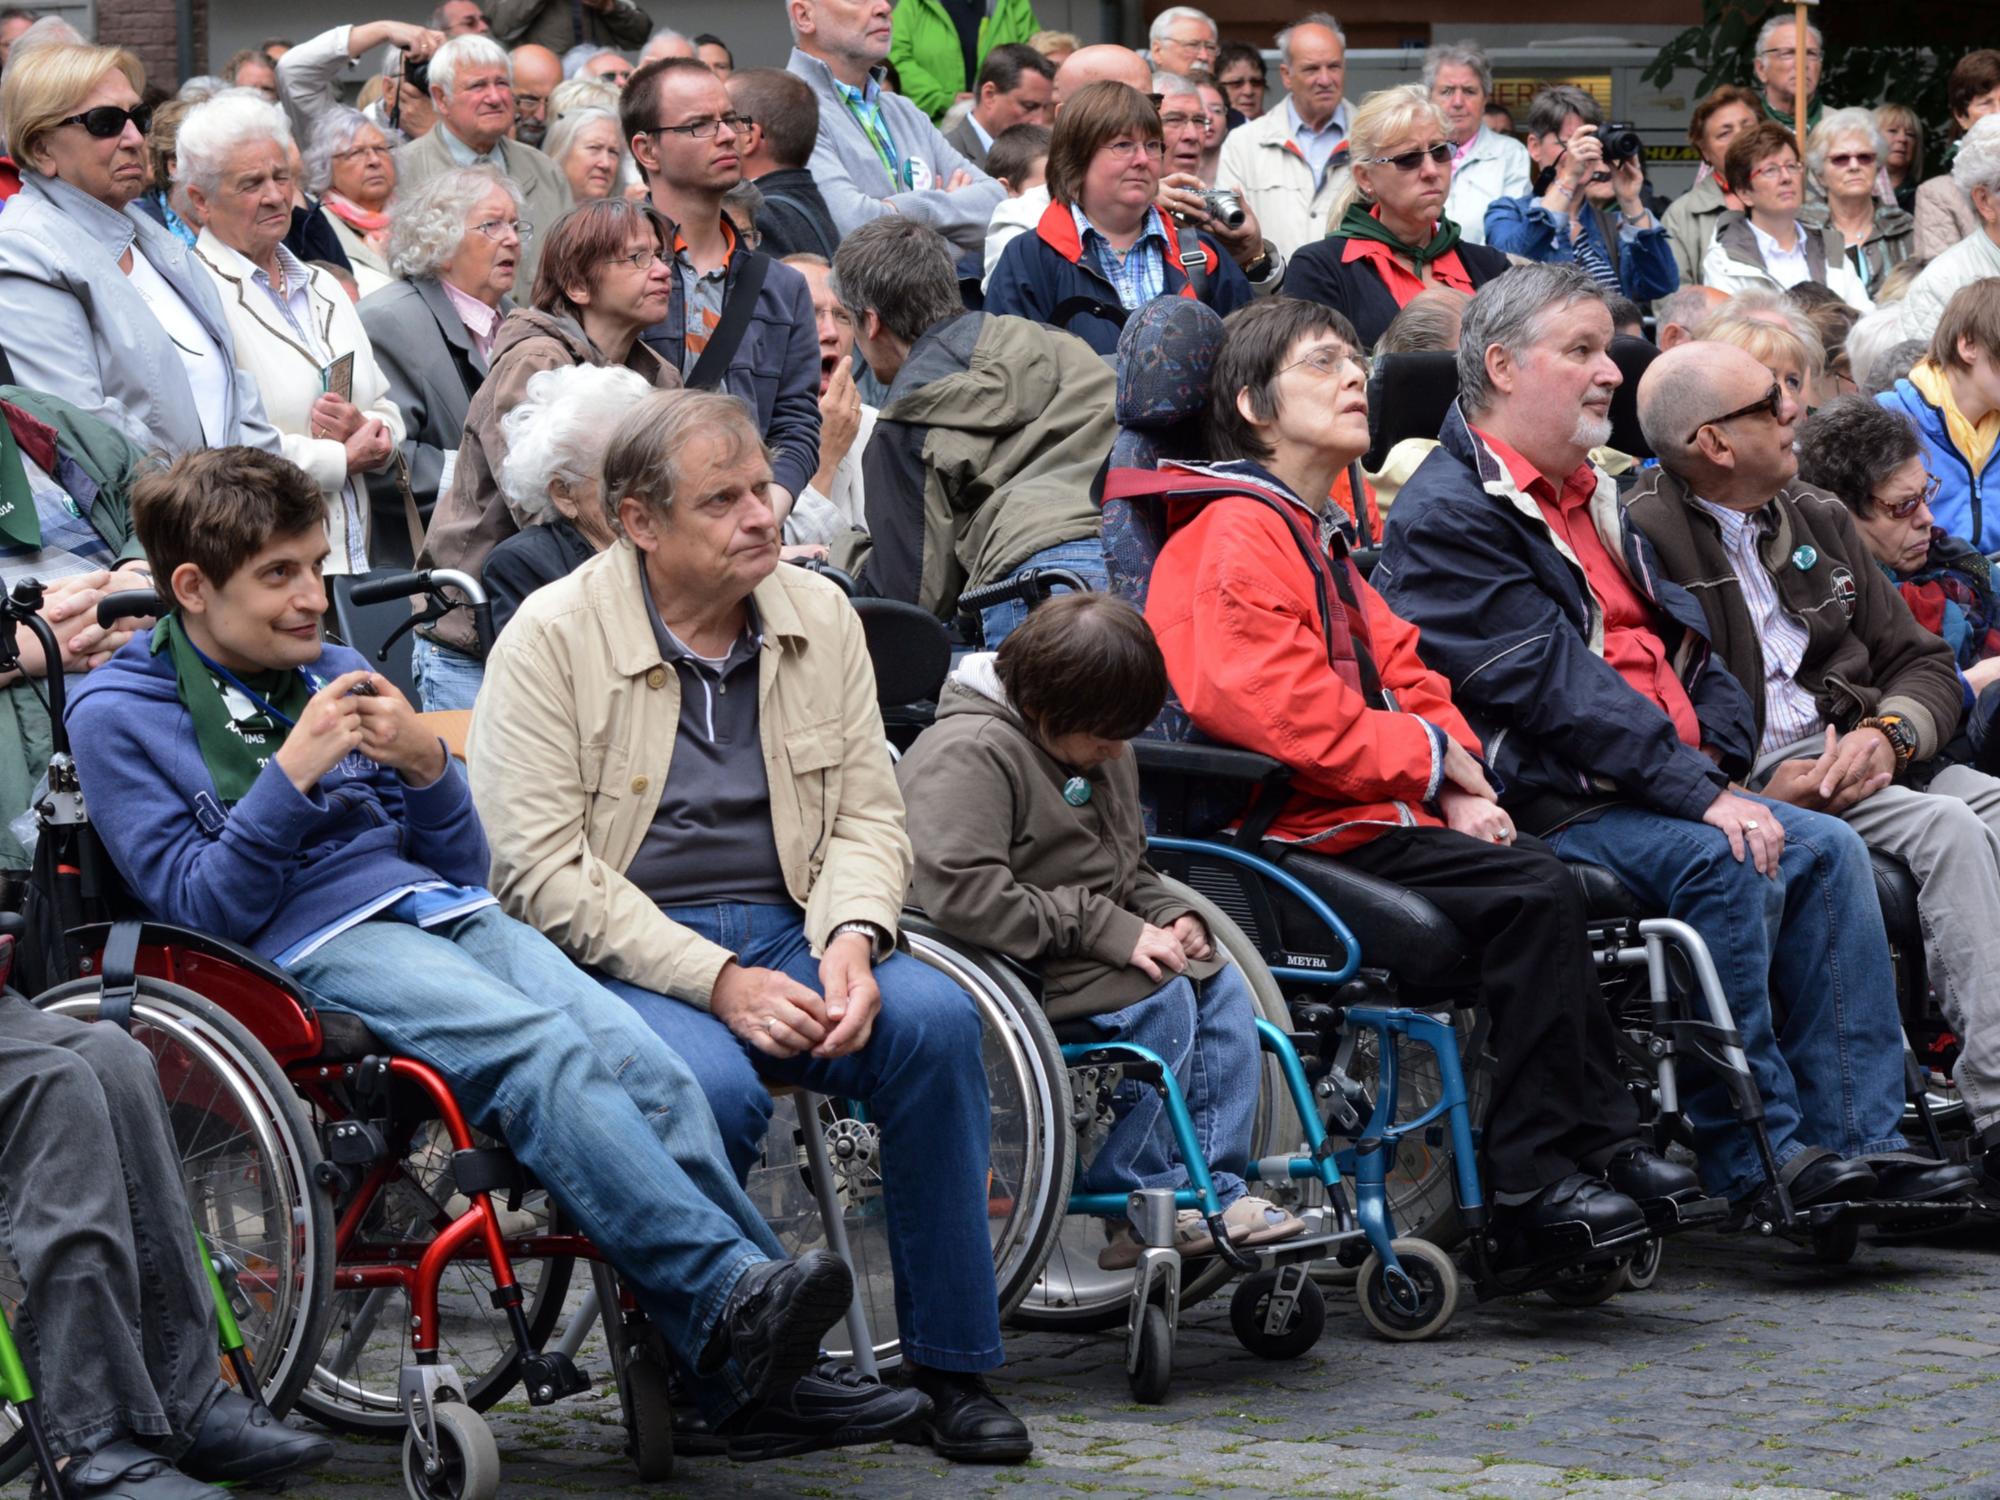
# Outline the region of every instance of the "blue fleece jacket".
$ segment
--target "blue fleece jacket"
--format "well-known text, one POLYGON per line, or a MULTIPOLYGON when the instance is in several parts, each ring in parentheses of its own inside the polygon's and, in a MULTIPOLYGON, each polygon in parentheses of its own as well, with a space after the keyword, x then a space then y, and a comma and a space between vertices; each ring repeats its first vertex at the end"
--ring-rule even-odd
MULTIPOLYGON (((434 880, 479 887, 487 880, 490 853, 463 774, 454 761, 430 787, 410 788, 396 772, 354 753, 327 774, 311 796, 301 794, 273 760, 235 807, 224 813, 178 692, 169 653, 151 654, 149 637, 142 633, 87 678, 71 700, 66 719, 93 823, 134 897, 156 918, 228 938, 272 959, 325 926, 400 887, 434 880)), ((313 669, 325 678, 370 666, 357 652, 327 644, 313 669)))

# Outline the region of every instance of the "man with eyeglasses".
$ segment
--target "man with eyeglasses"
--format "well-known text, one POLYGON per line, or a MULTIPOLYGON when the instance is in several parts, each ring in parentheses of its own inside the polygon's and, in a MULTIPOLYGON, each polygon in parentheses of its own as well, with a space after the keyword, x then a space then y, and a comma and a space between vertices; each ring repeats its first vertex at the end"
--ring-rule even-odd
POLYGON ((1215 79, 1233 113, 1228 125, 1233 129, 1264 114, 1268 85, 1268 74, 1263 54, 1255 46, 1232 42, 1218 50, 1214 67, 1215 79))
POLYGON ((1264 234, 1284 257, 1324 236, 1331 206, 1346 178, 1349 109, 1344 101, 1345 35, 1332 15, 1312 13, 1277 34, 1276 44, 1281 56, 1280 79, 1289 97, 1260 118, 1232 131, 1222 144, 1216 186, 1235 190, 1261 223, 1264 234))
POLYGON ((533 146, 509 137, 517 118, 508 53, 488 35, 462 35, 437 48, 429 63, 430 92, 439 117, 431 131, 397 151, 398 187, 407 192, 453 167, 490 165, 511 179, 523 197, 523 217, 534 227, 521 246, 519 276, 524 284, 532 286, 543 244, 554 225, 572 206, 572 193, 563 171, 533 146))
POLYGON ((1173 6, 1162 11, 1150 25, 1147 58, 1155 71, 1183 75, 1196 71, 1213 72, 1219 50, 1219 31, 1213 19, 1200 10, 1185 6, 1173 6))
MULTIPOLYGON (((1776 1163, 1793 1204, 1960 1195, 1970 1174, 1902 1155, 1903 1051, 1887 943, 1864 843, 1836 818, 1737 789, 1757 758, 1757 728, 1749 696, 1730 671, 1708 615, 1621 510, 1616 482, 1588 457, 1607 437, 1619 370, 1607 353, 1613 327, 1602 286, 1573 265, 1520 267, 1478 290, 1465 314, 1457 358, 1460 393, 1435 450, 1398 494, 1375 579, 1390 607, 1419 628, 1422 657, 1449 678, 1522 831, 1537 834, 1564 860, 1609 869, 1644 910, 1685 921, 1705 937, 1761 1095, 1776 1163)), ((1682 1094, 1707 1189, 1741 1207, 1768 1210, 1773 1192, 1754 1142, 1718 1081, 1691 1075, 1682 1094)), ((1696 442, 1706 451, 1789 445, 1793 405, 1779 393, 1784 430, 1733 384, 1669 431, 1655 408, 1646 433, 1670 464, 1696 442)), ((1699 343, 1659 357, 1642 391, 1661 392, 1656 378, 1740 353, 1699 343)), ((1759 397, 1771 384, 1768 372, 1752 365, 1759 397)))
MULTIPOLYGON (((1754 47, 1753 74, 1768 118, 1797 133, 1798 25, 1790 10, 1768 18, 1760 30, 1754 47)), ((1808 132, 1820 123, 1823 106, 1816 100, 1824 57, 1824 43, 1818 28, 1808 25, 1805 76, 1808 104, 1806 124, 1808 132)))
POLYGON ((563 81, 562 61, 556 53, 538 44, 528 43, 513 48, 510 53, 515 97, 515 139, 540 149, 548 131, 547 100, 552 90, 563 81))
MULTIPOLYGON (((1735 347, 1697 343, 1655 362, 1639 388, 1639 420, 1661 460, 1632 498, 1629 515, 1653 539, 1667 575, 1691 586, 1703 605, 1718 652, 1750 690, 1759 725, 1759 757, 1749 782, 1770 798, 1842 817, 1873 849, 1906 865, 1916 880, 1929 978, 1963 1050, 1953 1076, 1978 1128, 2000 1137, 2000 781, 1960 761, 1953 748, 1970 696, 1946 641, 1919 622, 1869 549, 1862 525, 1843 498, 1800 481, 1793 429, 1803 413, 1762 364, 1735 347)), ((1912 431, 1904 431, 1898 468, 1868 497, 1871 511, 1893 521, 1921 510, 1931 492, 1912 431)))
POLYGON ((819 458, 818 343, 810 290, 800 273, 742 243, 722 209, 723 196, 743 180, 742 156, 751 122, 734 111, 727 87, 706 64, 695 58, 667 58, 645 64, 631 79, 621 99, 621 129, 647 183, 651 202, 678 229, 671 250, 676 272, 667 318, 641 335, 644 342, 693 385, 735 394, 749 408, 770 454, 773 480, 770 502, 780 525, 817 470, 819 458), (728 316, 733 300, 749 296, 747 319, 728 316))

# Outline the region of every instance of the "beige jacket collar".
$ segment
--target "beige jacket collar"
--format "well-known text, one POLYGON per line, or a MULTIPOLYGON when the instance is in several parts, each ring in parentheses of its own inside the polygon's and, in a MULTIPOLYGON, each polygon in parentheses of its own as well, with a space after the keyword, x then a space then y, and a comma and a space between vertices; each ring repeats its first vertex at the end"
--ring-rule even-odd
MULTIPOLYGON (((586 581, 592 607, 605 632, 615 674, 634 679, 664 665, 650 617, 650 605, 637 577, 640 563, 636 547, 628 540, 619 540, 611 550, 621 561, 593 569, 586 581)), ((764 638, 764 651, 800 649, 810 638, 792 601, 775 574, 758 584, 751 594, 764 638)))

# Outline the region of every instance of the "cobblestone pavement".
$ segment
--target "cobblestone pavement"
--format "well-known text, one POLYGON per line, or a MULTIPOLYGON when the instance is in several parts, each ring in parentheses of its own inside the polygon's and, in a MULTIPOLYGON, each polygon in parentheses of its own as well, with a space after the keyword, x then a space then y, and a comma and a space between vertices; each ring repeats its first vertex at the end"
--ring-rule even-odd
MULTIPOLYGON (((1587 1496, 1714 1497, 1825 1495, 1993 1497, 2000 1494, 2000 1231, 1989 1229, 1923 1244, 1864 1244, 1851 1266, 1828 1269, 1793 1247, 1698 1236, 1676 1241, 1657 1285, 1593 1310, 1565 1310, 1534 1296, 1467 1309, 1439 1342, 1393 1346, 1368 1335, 1348 1290, 1330 1289, 1330 1326, 1314 1353, 1293 1364, 1261 1363, 1236 1346, 1220 1299, 1183 1320, 1174 1391, 1163 1408, 1131 1404, 1116 1336, 1013 1335, 999 1390, 1030 1419, 1039 1449, 1031 1466, 1010 1470, 955 1469, 919 1447, 893 1446, 743 1467, 712 1459, 684 1461, 662 1494, 831 1497, 1121 1495, 1455 1497, 1515 1500, 1587 1496)), ((599 1343, 584 1350, 600 1391, 541 1411, 510 1401, 494 1414, 509 1496, 646 1493, 622 1453, 623 1435, 599 1343)), ((344 1440, 334 1466, 286 1490, 287 1500, 348 1500, 401 1493, 396 1447, 344 1440)))

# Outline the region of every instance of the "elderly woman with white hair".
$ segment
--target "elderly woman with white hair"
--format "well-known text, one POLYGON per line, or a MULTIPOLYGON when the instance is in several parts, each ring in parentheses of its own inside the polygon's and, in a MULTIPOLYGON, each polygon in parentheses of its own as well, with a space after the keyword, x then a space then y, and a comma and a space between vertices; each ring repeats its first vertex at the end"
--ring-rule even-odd
POLYGON ((548 131, 543 144, 544 153, 564 172, 575 201, 580 203, 604 198, 619 190, 628 155, 615 111, 588 106, 561 114, 548 131))
POLYGON ((220 294, 239 362, 257 383, 268 418, 282 436, 282 454, 315 479, 328 500, 329 574, 366 572, 368 519, 363 477, 393 463, 405 429, 355 309, 341 287, 323 272, 309 269, 282 244, 291 222, 290 131, 281 110, 244 91, 231 91, 198 106, 184 120, 177 142, 176 182, 204 224, 195 252, 220 294))
POLYGON ((1979 118, 1960 143, 1951 172, 1952 181, 1967 196, 1979 225, 1951 248, 1936 256, 1918 277, 1903 302, 1903 331, 1906 338, 1929 340, 1947 305, 1961 288, 1977 280, 2000 276, 2000 114, 1979 118))
POLYGON ((320 213, 345 252, 362 296, 389 285, 393 277, 388 257, 389 221, 388 206, 396 186, 394 147, 385 131, 357 110, 338 105, 318 119, 303 157, 303 188, 319 202, 320 213))
POLYGON ((1825 192, 1825 201, 1804 203, 1797 220, 1808 229, 1834 229, 1847 261, 1871 297, 1891 269, 1914 252, 1914 220, 1892 200, 1877 197, 1881 165, 1887 157, 1884 137, 1870 110, 1846 108, 1829 112, 1811 132, 1807 144, 1807 173, 1825 192))
POLYGON ((653 390, 645 378, 625 368, 581 365, 542 371, 529 379, 524 402, 501 419, 508 446, 497 480, 514 511, 531 523, 492 550, 481 571, 498 633, 530 593, 568 574, 616 541, 599 488, 604 454, 610 438, 629 410, 653 390))
POLYGON ((379 472, 368 481, 375 514, 370 556, 377 566, 411 566, 437 499, 449 486, 470 401, 486 377, 499 324, 513 308, 526 223, 518 189, 491 167, 457 168, 397 196, 390 205, 389 263, 398 280, 362 299, 358 312, 388 386, 389 400, 404 417, 403 470, 379 472))

